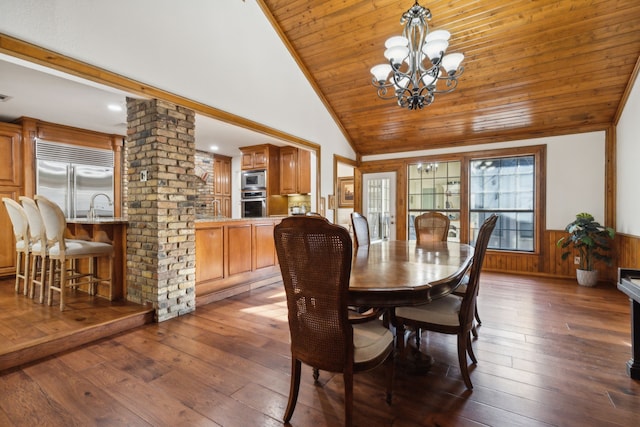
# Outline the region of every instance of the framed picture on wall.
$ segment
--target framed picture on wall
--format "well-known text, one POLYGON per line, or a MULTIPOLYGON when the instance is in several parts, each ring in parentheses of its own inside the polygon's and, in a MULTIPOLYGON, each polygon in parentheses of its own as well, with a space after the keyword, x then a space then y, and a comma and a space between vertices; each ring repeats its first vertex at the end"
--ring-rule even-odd
POLYGON ((346 177, 342 178, 338 178, 338 208, 348 208, 354 206, 354 181, 353 177, 346 177))

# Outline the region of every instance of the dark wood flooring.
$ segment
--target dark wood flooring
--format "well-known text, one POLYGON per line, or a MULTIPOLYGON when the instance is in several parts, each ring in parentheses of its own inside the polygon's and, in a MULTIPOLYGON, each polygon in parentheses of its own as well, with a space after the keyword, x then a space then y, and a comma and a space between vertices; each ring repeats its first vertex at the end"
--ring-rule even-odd
MULTIPOLYGON (((473 346, 480 363, 470 371, 474 389, 468 392, 460 376, 454 337, 425 332, 422 346, 437 360, 426 376, 416 376, 396 370, 393 404, 389 406, 384 402, 384 373, 382 368, 354 376, 354 423, 360 426, 640 426, 640 382, 628 378, 625 365, 630 356, 629 300, 611 284, 590 288, 579 287, 575 282, 499 274, 482 273, 478 310, 483 322, 473 346)), ((290 364, 285 298, 282 286, 277 284, 197 308, 195 313, 158 324, 149 324, 0 374, 0 426, 123 426, 279 426, 287 402, 290 364)), ((292 419, 291 426, 337 426, 343 423, 343 375, 321 372, 321 385, 314 385, 310 368, 304 367, 298 405, 292 419)))

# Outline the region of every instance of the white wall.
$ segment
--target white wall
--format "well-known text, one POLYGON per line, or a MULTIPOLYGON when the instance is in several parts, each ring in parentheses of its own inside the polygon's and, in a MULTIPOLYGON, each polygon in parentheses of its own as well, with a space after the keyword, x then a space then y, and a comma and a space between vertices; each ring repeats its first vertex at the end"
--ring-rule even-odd
POLYGON ((546 215, 547 229, 556 230, 564 229, 567 224, 575 219, 577 213, 586 212, 591 213, 599 223, 604 223, 605 205, 605 131, 556 137, 541 138, 539 142, 547 144, 546 193, 546 215))
POLYGON ((636 236, 640 236, 640 126, 640 86, 637 79, 628 99, 616 129, 617 137, 617 170, 616 174, 617 180, 617 191, 616 204, 617 208, 616 229, 620 233, 636 236))
POLYGON ((169 0, 112 0, 108 1, 66 0, 2 0, 0 16, 0 32, 159 88, 254 121, 322 146, 321 157, 321 197, 333 192, 333 153, 355 160, 355 154, 341 130, 322 103, 256 2, 251 1, 191 0, 188 7, 176 7, 176 2, 169 0))
POLYGON ((528 146, 535 145, 547 145, 546 191, 546 229, 561 230, 581 212, 590 212, 599 222, 604 222, 605 200, 604 186, 605 170, 605 131, 588 133, 514 141, 446 149, 426 150, 407 153, 397 153, 392 155, 366 156, 362 161, 435 155, 528 146))

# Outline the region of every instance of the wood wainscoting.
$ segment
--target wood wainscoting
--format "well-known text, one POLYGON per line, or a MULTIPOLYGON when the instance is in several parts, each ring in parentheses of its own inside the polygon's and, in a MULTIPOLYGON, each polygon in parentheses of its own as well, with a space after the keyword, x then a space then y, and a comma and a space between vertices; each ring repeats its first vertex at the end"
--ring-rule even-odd
MULTIPOLYGON (((539 250, 537 254, 531 254, 500 251, 487 251, 484 263, 484 270, 489 271, 562 278, 576 278, 576 266, 571 259, 567 260, 561 260, 562 249, 556 246, 556 242, 562 237, 568 234, 562 230, 546 230, 543 235, 543 243, 544 247, 539 250)), ((615 283, 618 279, 618 268, 640 268, 640 237, 617 234, 612 247, 612 253, 614 257, 613 266, 607 266, 601 263, 598 267, 600 274, 600 281, 615 283)))

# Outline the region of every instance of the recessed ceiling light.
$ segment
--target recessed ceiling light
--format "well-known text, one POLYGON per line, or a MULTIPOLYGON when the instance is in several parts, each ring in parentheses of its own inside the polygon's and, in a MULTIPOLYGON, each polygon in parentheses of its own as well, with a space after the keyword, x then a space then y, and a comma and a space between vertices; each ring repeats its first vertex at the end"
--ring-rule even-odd
POLYGON ((216 145, 211 145, 210 148, 211 151, 218 151, 219 147, 216 145))
POLYGON ((115 104, 109 104, 108 107, 108 109, 112 111, 119 112, 123 110, 123 108, 121 105, 115 104))

